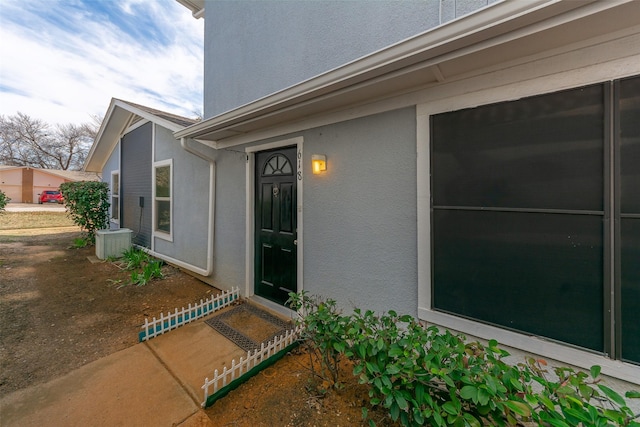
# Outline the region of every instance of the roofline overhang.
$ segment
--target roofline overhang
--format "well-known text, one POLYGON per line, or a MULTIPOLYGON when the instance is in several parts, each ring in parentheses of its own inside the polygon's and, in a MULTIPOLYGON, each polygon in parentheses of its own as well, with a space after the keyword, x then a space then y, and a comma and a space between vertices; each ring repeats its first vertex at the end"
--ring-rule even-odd
MULTIPOLYGON (((312 115, 373 101, 396 94, 440 83, 450 77, 442 73, 442 68, 455 61, 459 65, 461 59, 512 41, 560 27, 568 23, 623 6, 635 9, 635 17, 626 10, 619 14, 624 19, 637 21, 640 3, 633 0, 615 0, 609 1, 587 0, 574 1, 560 0, 534 0, 526 2, 506 1, 492 4, 475 13, 465 16, 305 81, 250 103, 187 127, 175 133, 176 138, 189 138, 196 139, 215 148, 227 138, 231 138, 276 126, 301 120, 312 115)), ((610 32, 617 22, 612 22, 600 29, 580 28, 585 36, 593 37, 598 30, 602 33, 610 32)), ((466 65, 469 73, 474 69, 476 57, 466 65)), ((501 62, 512 58, 502 58, 494 53, 495 61, 501 62)), ((566 35, 580 41, 580 34, 566 35)))
POLYGON ((179 3, 190 10, 192 11, 192 15, 195 19, 204 18, 205 4, 204 0, 175 0, 179 3))
POLYGON ((103 167, 117 144, 120 138, 131 124, 134 117, 139 116, 144 120, 152 122, 162 126, 175 133, 185 128, 178 124, 165 119, 120 99, 112 98, 109 106, 82 168, 83 171, 96 172, 101 172, 103 167))

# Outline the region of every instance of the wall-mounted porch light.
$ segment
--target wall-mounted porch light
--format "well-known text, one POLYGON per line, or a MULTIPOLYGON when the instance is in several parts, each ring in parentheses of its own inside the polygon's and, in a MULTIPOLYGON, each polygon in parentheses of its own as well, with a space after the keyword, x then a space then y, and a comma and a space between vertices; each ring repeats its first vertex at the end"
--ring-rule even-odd
POLYGON ((326 171, 326 156, 324 155, 316 154, 312 154, 312 168, 313 174, 319 174, 324 171, 326 171))

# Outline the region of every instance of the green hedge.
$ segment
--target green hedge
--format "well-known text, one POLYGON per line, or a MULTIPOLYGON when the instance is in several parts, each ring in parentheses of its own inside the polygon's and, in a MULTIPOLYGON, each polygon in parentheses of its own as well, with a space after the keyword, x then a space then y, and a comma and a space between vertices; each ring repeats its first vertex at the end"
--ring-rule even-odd
MULTIPOLYGON (((633 391, 623 396, 600 383, 600 366, 593 366, 588 374, 568 367, 557 367, 548 372, 545 360, 529 358, 514 366, 502 361, 509 353, 499 347, 494 339, 487 343, 467 342, 464 336, 440 331, 435 327, 424 327, 414 317, 393 312, 381 315, 357 309, 349 316, 342 315, 333 300, 310 297, 304 294, 290 294, 292 306, 302 314, 301 322, 305 328, 302 336, 319 356, 318 375, 339 388, 339 380, 335 372, 340 357, 350 358, 355 366, 353 372, 360 382, 369 386, 370 405, 386 408, 390 418, 404 426, 512 426, 530 423, 537 425, 560 427, 583 426, 640 426, 639 416, 630 410, 625 399, 640 398, 640 393, 633 391)), ((367 418, 368 409, 363 407, 363 417, 367 418)))

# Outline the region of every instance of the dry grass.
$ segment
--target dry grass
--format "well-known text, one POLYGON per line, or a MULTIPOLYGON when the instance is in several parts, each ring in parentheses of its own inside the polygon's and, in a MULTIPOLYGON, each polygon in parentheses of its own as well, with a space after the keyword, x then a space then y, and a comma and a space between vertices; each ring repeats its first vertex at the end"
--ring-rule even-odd
POLYGON ((48 212, 39 211, 35 212, 4 212, 0 213, 0 230, 26 229, 41 228, 64 227, 74 226, 73 221, 68 217, 66 212, 48 212))

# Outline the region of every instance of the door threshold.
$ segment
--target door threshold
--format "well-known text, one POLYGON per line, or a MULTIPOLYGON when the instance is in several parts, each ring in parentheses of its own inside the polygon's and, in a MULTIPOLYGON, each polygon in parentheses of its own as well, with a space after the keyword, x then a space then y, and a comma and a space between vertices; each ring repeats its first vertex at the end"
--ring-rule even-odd
POLYGON ((249 301, 262 306, 290 320, 294 320, 298 317, 297 312, 277 303, 262 297, 255 295, 253 295, 248 298, 249 301))

